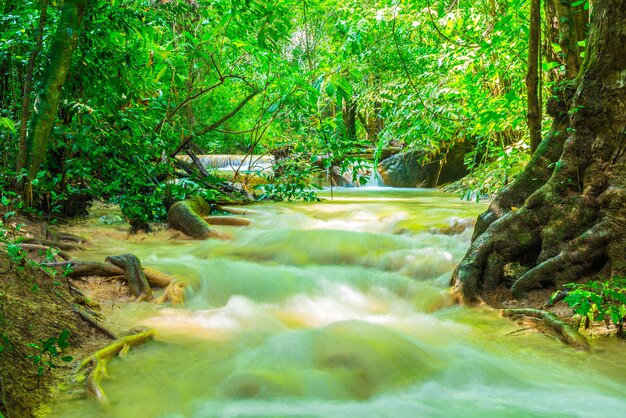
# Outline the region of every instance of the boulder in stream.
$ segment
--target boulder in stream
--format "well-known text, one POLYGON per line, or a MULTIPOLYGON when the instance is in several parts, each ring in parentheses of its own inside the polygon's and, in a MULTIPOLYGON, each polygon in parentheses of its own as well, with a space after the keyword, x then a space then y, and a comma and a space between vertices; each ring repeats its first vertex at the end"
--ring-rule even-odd
POLYGON ((397 154, 382 161, 378 166, 378 170, 386 186, 395 187, 419 187, 432 188, 461 179, 469 173, 464 161, 465 154, 470 151, 469 145, 460 144, 450 149, 448 153, 437 155, 424 162, 428 152, 421 150, 416 150, 397 154))

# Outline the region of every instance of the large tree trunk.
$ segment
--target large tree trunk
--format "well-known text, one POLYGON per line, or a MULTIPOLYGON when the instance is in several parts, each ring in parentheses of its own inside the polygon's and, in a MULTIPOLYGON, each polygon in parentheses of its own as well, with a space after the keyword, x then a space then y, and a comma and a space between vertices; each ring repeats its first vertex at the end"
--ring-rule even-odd
MULTIPOLYGON (((56 31, 50 47, 48 68, 44 76, 43 85, 35 103, 35 108, 26 140, 26 153, 25 158, 29 179, 33 178, 39 169, 45 158, 46 148, 56 117, 57 110, 61 97, 62 88, 70 69, 72 57, 82 25, 85 8, 87 0, 65 0, 56 31)), ((25 202, 28 206, 31 200, 30 185, 25 194, 25 202)))
POLYGON ((530 195, 519 209, 505 208, 503 213, 497 213, 491 208, 483 218, 472 245, 452 276, 453 293, 461 302, 470 303, 476 301, 482 293, 503 286, 509 289, 515 297, 523 296, 525 291, 542 286, 554 286, 600 272, 605 276, 626 274, 626 0, 598 0, 593 5, 586 60, 575 82, 575 93, 568 112, 569 119, 555 120, 556 131, 543 141, 523 177, 525 185, 531 184, 533 170, 544 173, 549 155, 559 151, 561 140, 551 140, 556 132, 560 136, 567 133, 559 160, 550 167, 551 175, 548 181, 530 195), (510 280, 505 279, 503 272, 505 264, 517 262, 527 267, 528 271, 510 280), (558 128, 565 123, 568 129, 558 128))
POLYGON ((536 151, 541 141, 541 126, 542 114, 541 110, 542 106, 540 99, 539 89, 540 85, 539 81, 540 47, 541 42, 540 31, 541 22, 540 15, 540 0, 531 0, 528 57, 528 66, 526 78, 527 96, 527 121, 530 135, 531 155, 536 151))
POLYGON ((24 81, 22 103, 20 128, 19 135, 18 148, 17 171, 19 172, 26 167, 27 153, 26 139, 27 137, 27 126, 31 111, 30 106, 31 99, 32 85, 34 70, 37 58, 42 49, 43 35, 47 18, 48 0, 42 0, 40 7, 40 17, 37 30, 35 37, 35 45, 30 55, 27 70, 24 81))

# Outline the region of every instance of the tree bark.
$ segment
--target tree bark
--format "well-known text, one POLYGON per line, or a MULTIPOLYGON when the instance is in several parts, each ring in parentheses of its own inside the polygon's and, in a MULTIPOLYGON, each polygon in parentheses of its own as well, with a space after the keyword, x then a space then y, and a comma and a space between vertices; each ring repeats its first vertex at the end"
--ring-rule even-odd
POLYGON ((569 58, 562 52, 556 53, 552 45, 560 45, 561 50, 567 50, 569 46, 583 41, 587 35, 586 31, 572 31, 570 22, 574 21, 577 28, 582 27, 586 28, 589 16, 580 5, 580 10, 575 10, 576 15, 572 17, 572 9, 559 3, 558 7, 554 4, 562 0, 546 0, 545 4, 546 22, 546 47, 544 51, 548 62, 557 62, 561 64, 562 69, 557 68, 548 72, 548 77, 555 85, 546 106, 547 113, 554 119, 550 131, 535 150, 525 171, 510 185, 505 188, 495 197, 487 211, 479 216, 472 240, 473 241, 480 235, 494 222, 510 212, 514 208, 522 206, 528 197, 548 181, 552 173, 553 169, 561 154, 563 145, 567 137, 570 120, 568 113, 576 90, 575 80, 580 66, 578 59, 569 58))
MULTIPOLYGON (((26 141, 26 164, 29 180, 33 179, 45 158, 46 148, 54 123, 63 85, 67 77, 70 68, 72 56, 76 46, 82 23, 87 0, 65 0, 58 24, 49 52, 50 61, 47 70, 44 75, 43 85, 35 103, 35 107, 26 141)), ((32 201, 32 196, 28 185, 25 196, 25 204, 30 205, 32 201)))
MULTIPOLYGON (((593 5, 589 38, 587 44, 587 56, 582 69, 570 91, 575 91, 568 113, 568 119, 555 120, 556 129, 553 135, 567 133, 559 160, 550 166, 552 172, 548 181, 530 195, 518 210, 509 210, 502 214, 491 212, 491 220, 475 231, 474 241, 452 277, 453 293, 460 302, 471 303, 479 300, 481 294, 502 286, 508 288, 514 297, 522 297, 527 290, 544 286, 556 286, 598 273, 608 276, 626 274, 626 135, 626 43, 623 38, 626 31, 626 0, 598 0, 593 5), (503 271, 505 264, 517 262, 527 267, 527 271, 511 281, 504 278, 503 271), (558 129, 559 124, 566 124, 567 129, 558 129)), ((560 140, 550 141, 549 137, 544 140, 523 176, 528 177, 533 170, 543 170, 541 159, 559 150, 560 140)))
POLYGON ((343 99, 343 107, 342 111, 345 130, 346 134, 346 138, 349 140, 356 140, 357 135, 356 128, 357 110, 356 101, 353 99, 343 99))
POLYGON ((539 80, 540 24, 540 0, 531 0, 529 40, 528 55, 528 66, 526 78, 527 96, 527 121, 530 135, 531 155, 536 151, 541 141, 541 135, 542 105, 539 99, 539 80))
POLYGON ((32 87, 32 82, 35 64, 38 56, 41 51, 42 47, 43 34, 47 18, 48 0, 42 0, 40 8, 40 16, 37 31, 35 37, 35 46, 30 55, 22 93, 23 95, 22 102, 21 117, 18 147, 17 172, 19 173, 22 169, 26 168, 27 150, 26 142, 27 134, 27 126, 31 111, 30 107, 32 87))

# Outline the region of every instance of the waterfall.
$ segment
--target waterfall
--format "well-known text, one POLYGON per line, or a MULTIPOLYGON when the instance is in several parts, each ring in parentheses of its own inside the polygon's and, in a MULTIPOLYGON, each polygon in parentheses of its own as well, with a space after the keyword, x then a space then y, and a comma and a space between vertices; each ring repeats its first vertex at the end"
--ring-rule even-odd
POLYGON ((370 177, 364 187, 384 187, 385 185, 382 177, 378 171, 374 168, 371 173, 370 177))
MULTIPOLYGON (((198 158, 206 169, 212 169, 222 171, 232 171, 239 170, 240 172, 251 171, 265 171, 271 169, 273 165, 273 157, 268 155, 244 155, 213 154, 209 155, 199 155, 198 158)), ((179 156, 180 159, 186 161, 190 161, 189 156, 179 156)))

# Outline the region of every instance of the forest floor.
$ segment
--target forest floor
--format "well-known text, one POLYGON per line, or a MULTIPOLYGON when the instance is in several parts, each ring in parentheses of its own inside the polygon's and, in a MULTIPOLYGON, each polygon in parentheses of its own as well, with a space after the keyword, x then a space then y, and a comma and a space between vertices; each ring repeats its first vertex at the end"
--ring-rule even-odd
MULTIPOLYGON (((64 385, 74 377, 73 367, 78 360, 108 343, 108 338, 86 323, 75 311, 79 302, 77 295, 71 288, 68 279, 51 269, 43 269, 19 254, 0 251, 0 416, 11 418, 34 417, 44 415, 46 411, 45 405, 55 392, 63 390, 64 385)), ((31 236, 39 229, 35 223, 21 218, 19 222, 25 225, 17 234, 31 236)), ((35 261, 44 254, 32 254, 35 261)))

